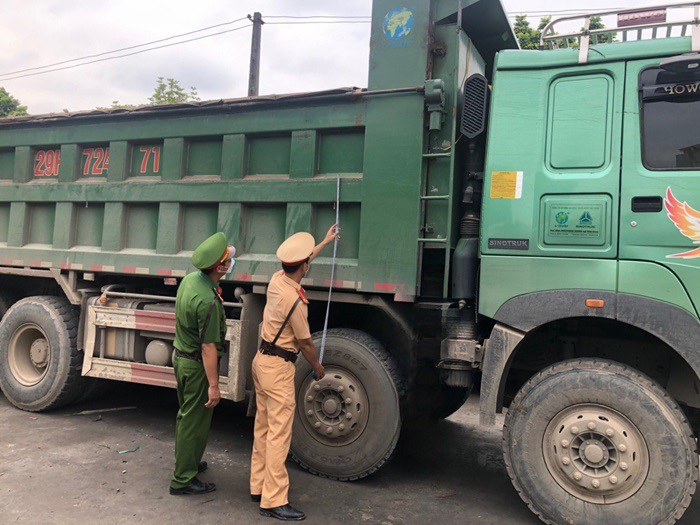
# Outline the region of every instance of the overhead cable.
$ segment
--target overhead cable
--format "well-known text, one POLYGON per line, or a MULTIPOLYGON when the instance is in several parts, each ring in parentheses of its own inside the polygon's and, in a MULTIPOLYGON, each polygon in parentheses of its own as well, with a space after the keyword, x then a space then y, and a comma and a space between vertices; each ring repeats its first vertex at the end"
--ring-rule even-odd
POLYGON ((79 57, 41 66, 7 72, 5 73, 0 73, 0 77, 12 75, 25 72, 48 68, 73 62, 95 58, 116 53, 163 42, 177 38, 187 36, 212 29, 236 23, 248 19, 245 17, 231 21, 222 23, 191 31, 144 43, 95 54, 79 57))
MULTIPOLYGON (((161 49, 237 31, 249 27, 249 24, 228 30, 213 33, 164 45, 152 47, 131 53, 112 56, 105 56, 146 46, 210 30, 214 28, 229 25, 247 20, 247 16, 238 19, 231 21, 148 42, 91 55, 61 61, 41 66, 12 71, 0 74, 0 81, 11 80, 53 72, 71 69, 100 62, 132 56, 155 50, 161 49), (81 62, 70 66, 58 67, 74 62, 81 62), (96 60, 81 61, 96 57, 96 60)), ((280 15, 278 16, 265 16, 265 18, 284 19, 304 18, 311 19, 317 18, 322 19, 331 18, 336 20, 277 22, 268 22, 268 24, 275 25, 302 24, 336 24, 369 23, 369 20, 353 20, 360 17, 346 17, 342 16, 334 17, 324 15, 300 17, 280 15)))
POLYGON ((204 39, 237 31, 248 27, 247 25, 236 28, 186 40, 154 47, 130 53, 102 58, 77 64, 30 73, 4 78, 0 78, 3 81, 12 80, 27 77, 40 75, 53 72, 71 69, 87 65, 136 55, 159 49, 170 47, 190 42, 204 39))

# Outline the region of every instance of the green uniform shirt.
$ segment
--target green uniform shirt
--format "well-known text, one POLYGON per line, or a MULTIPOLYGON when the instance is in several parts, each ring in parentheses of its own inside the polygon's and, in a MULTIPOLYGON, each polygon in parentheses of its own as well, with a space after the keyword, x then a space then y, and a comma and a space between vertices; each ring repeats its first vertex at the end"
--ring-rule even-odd
MULTIPOLYGON (((174 342, 174 346, 181 351, 191 353, 200 350, 200 339, 208 311, 212 302, 216 297, 216 283, 208 276, 200 271, 188 274, 181 282, 177 292, 175 311, 176 315, 176 336, 174 342)), ((221 301, 216 300, 202 343, 215 343, 217 350, 222 351, 226 332, 225 313, 221 301)))

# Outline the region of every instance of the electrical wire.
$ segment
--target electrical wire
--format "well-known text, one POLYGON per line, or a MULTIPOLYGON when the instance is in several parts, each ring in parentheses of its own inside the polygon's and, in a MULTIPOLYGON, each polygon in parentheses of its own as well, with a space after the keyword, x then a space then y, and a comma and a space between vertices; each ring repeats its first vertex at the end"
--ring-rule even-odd
POLYGON ((371 15, 345 16, 321 15, 302 16, 288 15, 265 15, 265 19, 276 19, 280 18, 289 19, 360 19, 358 18, 367 19, 372 19, 371 15))
MULTIPOLYGON (((207 27, 141 44, 126 47, 100 53, 61 61, 46 65, 23 69, 0 74, 0 81, 5 81, 40 75, 53 72, 66 70, 115 59, 123 58, 212 37, 233 32, 248 27, 247 25, 224 31, 213 33, 160 46, 151 47, 136 52, 113 56, 105 56, 158 43, 209 30, 215 28, 247 20, 247 16, 235 20, 207 27), (62 67, 53 67, 98 57, 106 57, 62 67)), ((264 17, 270 19, 334 19, 332 20, 277 22, 265 22, 271 25, 318 24, 363 24, 371 22, 371 20, 355 20, 368 17, 332 16, 319 15, 315 16, 295 16, 279 15, 264 17)))
MULTIPOLYGON (((151 47, 139 51, 113 56, 106 56, 175 39, 247 20, 247 16, 234 20, 144 43, 90 55, 60 61, 45 65, 17 70, 4 73, 0 73, 0 81, 12 80, 80 67, 92 64, 136 55, 151 51, 183 44, 237 31, 248 27, 248 25, 159 46, 151 47), (74 62, 81 62, 70 66, 58 67, 74 62), (94 58, 97 60, 87 60, 94 58)), ((265 23, 271 25, 345 24, 365 24, 371 22, 371 17, 367 15, 348 16, 318 15, 266 15, 264 19, 281 20, 294 20, 292 21, 274 21, 265 23)), ((512 11, 506 13, 511 18, 521 15, 544 16, 556 14, 583 15, 597 11, 581 9, 564 9, 560 10, 552 10, 512 11)), ((626 9, 621 7, 608 9, 626 9)))
POLYGON ((353 21, 348 20, 346 21, 328 21, 306 22, 293 22, 266 22, 265 25, 294 25, 301 24, 305 25, 318 24, 364 24, 371 23, 371 20, 353 21))
POLYGON ((96 54, 84 56, 41 66, 7 72, 5 73, 0 73, 1 77, 48 68, 73 62, 95 58, 111 54, 116 53, 167 41, 176 38, 187 36, 212 29, 236 23, 248 19, 244 17, 235 20, 191 31, 144 43, 117 49, 96 54))
POLYGON ((211 34, 182 41, 155 47, 131 53, 108 57, 63 67, 51 69, 0 79, 3 81, 12 80, 26 77, 35 76, 58 71, 73 69, 87 65, 136 55, 159 49, 161 49, 208 38, 237 31, 249 27, 247 25, 236 28, 211 34))
MULTIPOLYGON (((566 14, 568 13, 573 14, 597 12, 601 10, 609 11, 612 10, 617 10, 632 9, 632 7, 608 7, 597 9, 584 8, 556 10, 535 10, 525 11, 527 10, 519 11, 508 11, 507 13, 509 16, 525 14, 526 15, 536 15, 543 14, 547 15, 552 14, 566 14)), ((640 10, 644 9, 643 6, 640 10)))

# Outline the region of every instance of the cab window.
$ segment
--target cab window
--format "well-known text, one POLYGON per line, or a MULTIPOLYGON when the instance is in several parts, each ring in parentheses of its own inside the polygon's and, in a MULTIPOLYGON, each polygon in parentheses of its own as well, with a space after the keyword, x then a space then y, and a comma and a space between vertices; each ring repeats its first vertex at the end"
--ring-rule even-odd
POLYGON ((700 85, 700 73, 676 73, 655 67, 646 69, 640 73, 642 141, 643 161, 646 168, 653 170, 692 170, 700 168, 700 85))

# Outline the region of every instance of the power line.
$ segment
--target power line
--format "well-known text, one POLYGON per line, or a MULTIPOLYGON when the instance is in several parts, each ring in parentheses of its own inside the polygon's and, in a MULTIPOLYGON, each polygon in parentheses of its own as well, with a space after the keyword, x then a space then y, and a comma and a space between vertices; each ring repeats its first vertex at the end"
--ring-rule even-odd
POLYGON ((371 15, 347 16, 320 15, 303 16, 291 15, 265 15, 265 19, 275 19, 279 18, 290 19, 358 19, 362 18, 363 19, 372 18, 371 15))
POLYGON ((303 22, 299 21, 281 22, 266 22, 266 25, 299 25, 328 24, 364 24, 371 23, 371 20, 361 20, 353 21, 348 20, 344 21, 319 21, 303 22))
POLYGON ((582 15, 604 11, 627 10, 635 9, 641 11, 651 8, 655 6, 641 6, 636 8, 631 6, 606 7, 604 8, 598 8, 594 9, 586 8, 572 8, 556 10, 549 10, 543 9, 539 10, 507 11, 506 13, 509 18, 519 15, 531 15, 536 16, 560 14, 566 15, 568 14, 573 16, 578 15, 582 15))
MULTIPOLYGON (((542 13, 549 14, 561 14, 572 13, 576 14, 580 13, 597 12, 601 9, 592 9, 580 8, 578 9, 548 10, 515 11, 508 11, 507 14, 509 15, 524 14, 538 14, 542 13)), ((606 11, 630 9, 632 8, 626 7, 607 7, 603 9, 606 11)))
POLYGON ((69 63, 107 55, 163 42, 170 40, 224 26, 233 24, 248 19, 244 17, 236 20, 230 21, 199 29, 153 41, 127 47, 117 49, 96 54, 84 56, 41 66, 35 67, 3 73, 0 73, 0 77, 12 75, 25 72, 48 68, 69 63))
POLYGON ((207 35, 160 46, 155 47, 131 53, 98 59, 78 64, 31 73, 16 76, 2 79, 4 81, 45 74, 47 73, 71 69, 87 65, 106 61, 140 54, 159 49, 161 49, 208 38, 237 31, 249 27, 247 25, 236 28, 207 35))
MULTIPOLYGON (((80 67, 92 64, 136 55, 156 50, 183 44, 237 31, 248 27, 247 25, 198 37, 159 46, 152 47, 131 53, 113 56, 106 56, 159 43, 247 20, 246 16, 235 20, 214 25, 148 42, 104 52, 61 61, 41 66, 12 71, 0 74, 0 81, 12 80, 80 67), (84 60, 89 61, 62 67, 54 67, 84 60), (87 60, 95 57, 97 60, 87 60)), ((286 19, 295 21, 278 21, 266 22, 270 25, 346 24, 365 24, 371 22, 371 17, 367 15, 350 16, 314 15, 303 16, 299 15, 266 15, 265 19, 286 19)), ((568 9, 557 10, 513 11, 507 12, 508 17, 512 18, 519 15, 545 16, 555 14, 583 15, 596 12, 595 10, 568 9)), ((623 7, 612 7, 608 10, 621 9, 626 9, 623 7)))
MULTIPOLYGON (((0 81, 6 81, 76 68, 92 64, 136 55, 156 50, 230 33, 248 27, 247 25, 194 38, 141 50, 136 52, 102 58, 96 58, 142 47, 209 30, 215 28, 247 20, 245 17, 236 20, 207 27, 145 43, 104 52, 57 62, 50 64, 0 74, 0 81), (55 67, 92 58, 98 59, 62 67, 55 67)), ((284 19, 304 18, 311 19, 320 18, 324 19, 329 18, 341 18, 342 20, 296 21, 286 22, 267 22, 272 25, 307 24, 346 24, 369 23, 369 20, 349 20, 362 17, 341 17, 319 16, 299 17, 281 16, 270 16, 265 18, 284 19)))

